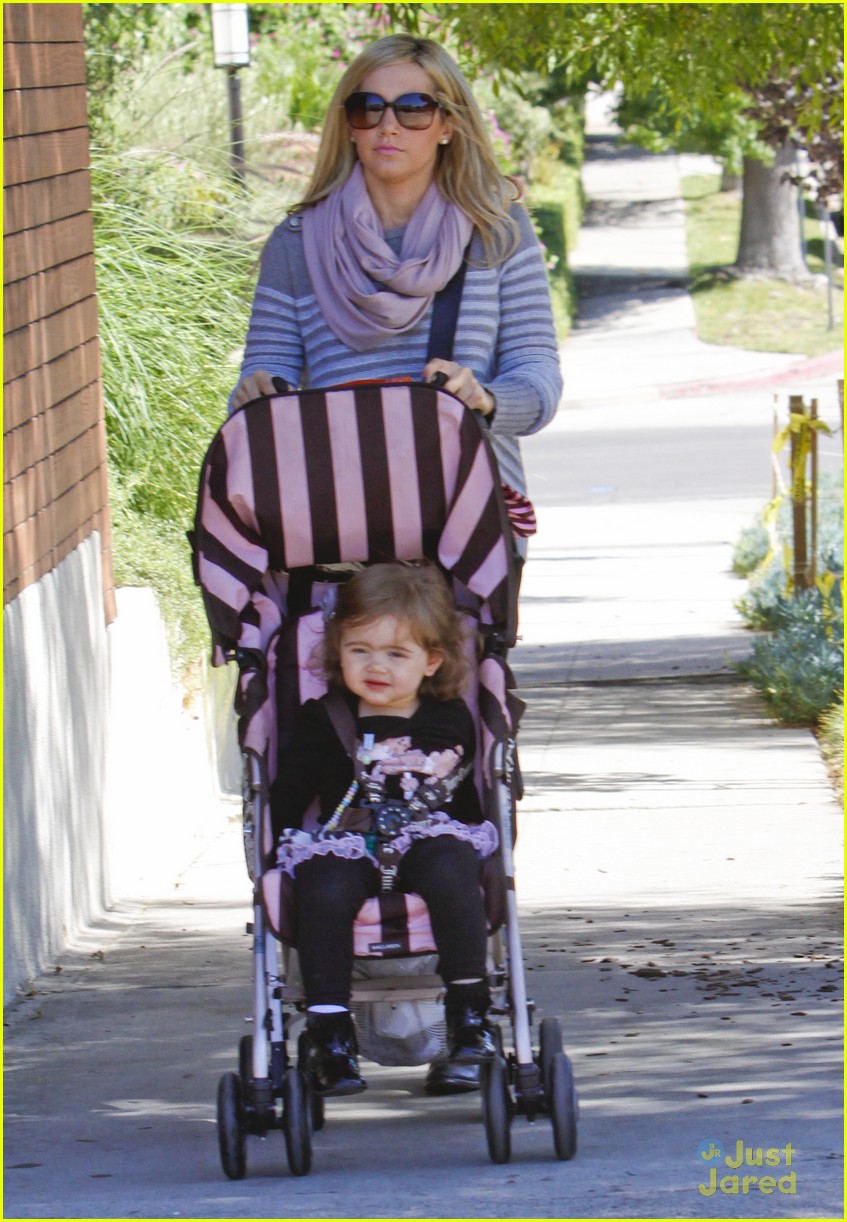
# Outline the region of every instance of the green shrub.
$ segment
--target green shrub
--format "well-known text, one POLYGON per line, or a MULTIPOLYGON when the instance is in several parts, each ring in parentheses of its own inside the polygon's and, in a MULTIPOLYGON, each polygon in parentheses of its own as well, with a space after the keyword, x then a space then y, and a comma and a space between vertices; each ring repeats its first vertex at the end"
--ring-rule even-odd
MULTIPOLYGON (((817 587, 790 593, 785 563, 790 563, 791 504, 788 498, 768 507, 757 522, 741 536, 732 562, 736 572, 749 573, 750 586, 737 605, 749 626, 769 632, 755 641, 751 658, 737 666, 739 671, 762 695, 772 715, 789 724, 815 726, 830 714, 843 692, 843 523, 840 479, 831 476, 821 481, 818 506, 817 587)), ((840 743, 830 734, 830 751, 833 757, 843 757, 843 735, 840 743)))
POLYGON ((743 530, 735 547, 732 559, 732 569, 735 574, 742 577, 747 576, 757 569, 765 560, 770 549, 770 537, 764 524, 759 521, 753 525, 743 530))
POLYGON ((818 728, 818 737, 822 753, 827 763, 831 777, 839 793, 843 793, 844 710, 843 699, 822 715, 818 728))
POLYGON ((228 394, 236 382, 256 259, 248 245, 236 238, 231 186, 224 180, 164 156, 110 156, 96 149, 91 165, 102 370, 110 470, 115 574, 117 584, 149 584, 155 589, 167 627, 175 670, 184 677, 209 639, 198 590, 194 590, 185 532, 193 518, 200 466, 209 441, 226 414, 228 394))
MULTIPOLYGON (((777 502, 772 503, 759 516, 756 522, 742 533, 733 556, 733 571, 750 579, 748 589, 735 603, 748 626, 757 629, 774 629, 781 623, 781 604, 789 595, 789 586, 786 562, 790 563, 792 539, 792 508, 789 496, 784 496, 777 502), (758 563, 753 563, 761 551, 758 563)), ((843 499, 841 477, 829 474, 821 478, 818 496, 817 569, 825 585, 832 576, 839 581, 843 576, 843 499)))
POLYGON ((754 685, 762 695, 771 713, 780 720, 789 724, 814 726, 843 691, 843 649, 818 623, 794 622, 755 642, 752 658, 738 665, 739 672, 754 685))
POLYGON ((531 205, 531 213, 542 247, 547 268, 556 330, 560 342, 565 339, 570 329, 576 308, 576 295, 572 276, 568 268, 565 205, 559 199, 531 205))

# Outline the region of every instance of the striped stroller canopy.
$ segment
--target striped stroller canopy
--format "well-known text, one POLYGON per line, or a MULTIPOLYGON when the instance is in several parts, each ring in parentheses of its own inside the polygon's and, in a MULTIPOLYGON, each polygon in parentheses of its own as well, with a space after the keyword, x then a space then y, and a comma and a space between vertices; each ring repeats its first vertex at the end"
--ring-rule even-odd
POLYGON ((202 589, 218 664, 252 639, 250 625, 256 622, 255 600, 263 600, 267 573, 318 565, 425 559, 435 561, 476 600, 480 621, 503 633, 507 647, 515 643, 516 603, 512 536, 495 458, 478 418, 452 395, 428 386, 412 384, 363 384, 324 390, 307 390, 253 401, 224 422, 211 443, 202 468, 192 543, 196 578, 202 589))

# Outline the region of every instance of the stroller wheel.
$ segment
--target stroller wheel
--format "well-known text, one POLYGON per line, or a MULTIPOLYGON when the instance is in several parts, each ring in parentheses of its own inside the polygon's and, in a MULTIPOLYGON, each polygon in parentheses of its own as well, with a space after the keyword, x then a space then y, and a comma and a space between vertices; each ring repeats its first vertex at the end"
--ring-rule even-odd
POLYGON ((569 1160, 575 1156, 577 1148, 577 1099, 570 1060, 564 1052, 557 1052, 552 1059, 547 1094, 553 1129, 555 1150, 559 1160, 569 1160))
POLYGON ((222 1075, 219 1085, 217 1100, 217 1126, 220 1154, 224 1172, 231 1179, 236 1180, 244 1177, 246 1170, 246 1140, 240 1082, 238 1076, 232 1072, 222 1075))
POLYGON ((561 1025, 558 1019, 553 1017, 543 1018, 540 1027, 539 1061, 542 1081, 545 1092, 549 1094, 550 1077, 553 1059, 557 1053, 563 1052, 563 1042, 561 1025))
POLYGON ((307 1174, 311 1168, 312 1157, 311 1134, 311 1113, 307 1097, 308 1091, 304 1077, 298 1069, 291 1067, 285 1073, 283 1080, 283 1125, 288 1163, 292 1175, 299 1176, 307 1174))
POLYGON ((507 1065, 502 1056, 496 1056, 483 1063, 481 1073, 482 1112, 489 1154, 494 1163, 503 1164, 509 1161, 511 1154, 510 1129, 510 1106, 507 1065))

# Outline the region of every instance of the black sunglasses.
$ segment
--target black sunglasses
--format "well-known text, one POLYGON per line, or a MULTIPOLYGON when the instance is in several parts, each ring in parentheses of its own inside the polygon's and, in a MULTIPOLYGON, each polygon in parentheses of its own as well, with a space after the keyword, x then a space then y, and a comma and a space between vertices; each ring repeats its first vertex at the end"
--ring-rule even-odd
POLYGON ((344 106, 348 122, 352 128, 359 130, 371 129, 377 127, 381 121, 386 110, 391 107, 397 121, 404 128, 416 130, 427 130, 431 125, 435 114, 442 104, 426 93, 418 92, 406 93, 389 102, 376 93, 368 92, 355 92, 346 99, 344 106))

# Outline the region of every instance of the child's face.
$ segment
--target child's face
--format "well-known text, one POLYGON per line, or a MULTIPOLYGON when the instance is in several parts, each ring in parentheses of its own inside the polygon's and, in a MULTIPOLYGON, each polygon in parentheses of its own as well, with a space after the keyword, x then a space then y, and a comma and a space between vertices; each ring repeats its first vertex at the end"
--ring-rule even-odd
POLYGON ((344 628, 341 633, 340 656, 342 675, 347 688, 360 698, 359 715, 386 713, 406 717, 412 716, 420 703, 418 693, 423 679, 435 673, 444 659, 438 651, 427 651, 413 638, 405 621, 386 615, 363 624, 344 628))

